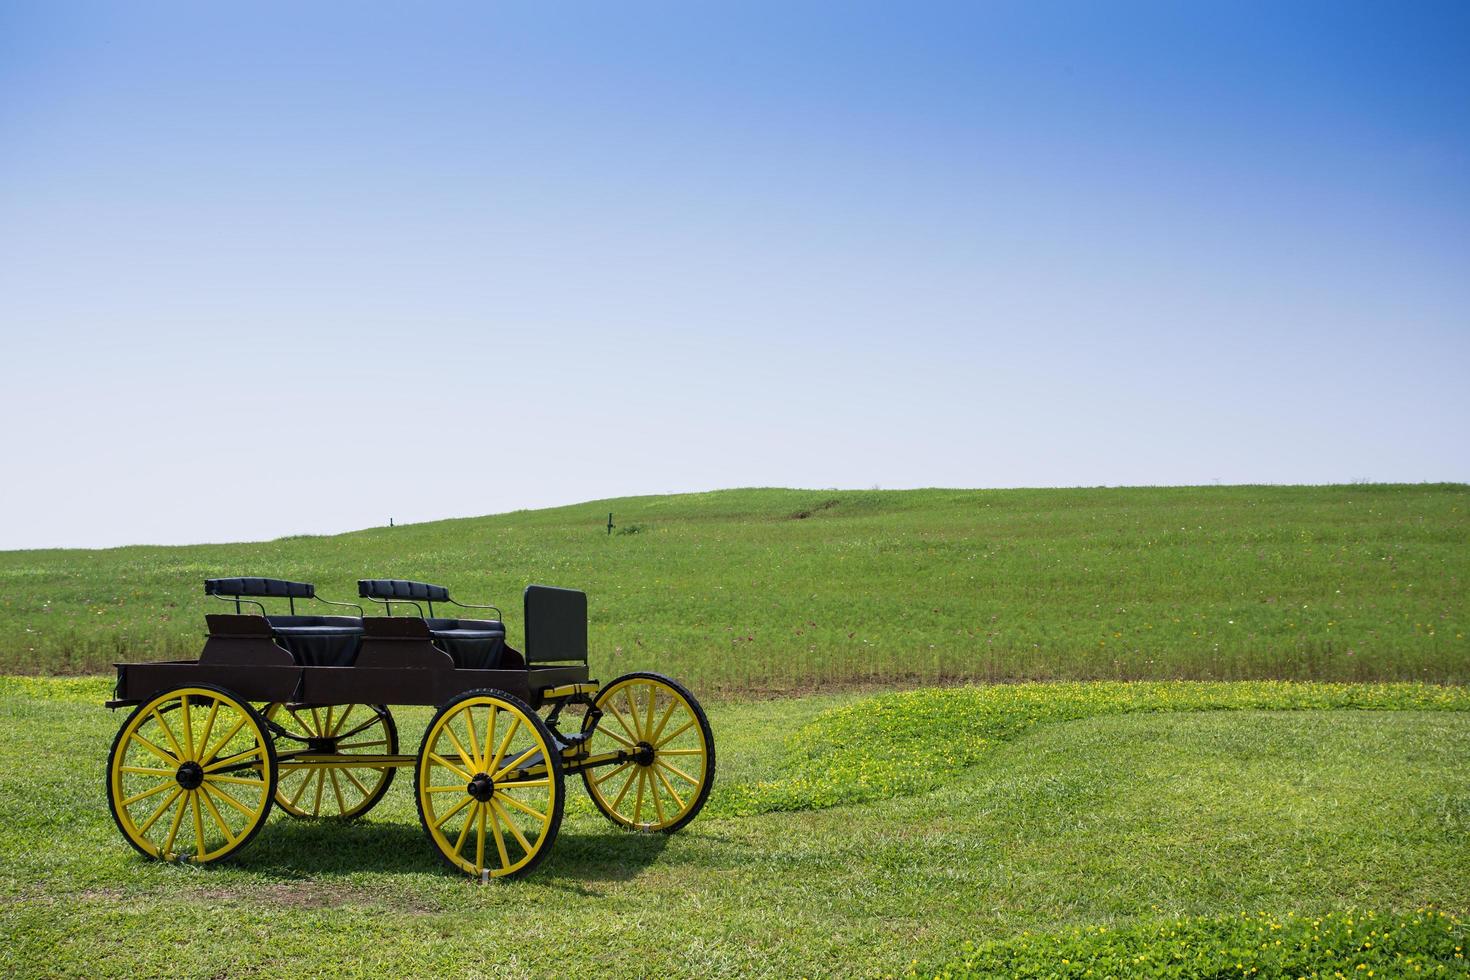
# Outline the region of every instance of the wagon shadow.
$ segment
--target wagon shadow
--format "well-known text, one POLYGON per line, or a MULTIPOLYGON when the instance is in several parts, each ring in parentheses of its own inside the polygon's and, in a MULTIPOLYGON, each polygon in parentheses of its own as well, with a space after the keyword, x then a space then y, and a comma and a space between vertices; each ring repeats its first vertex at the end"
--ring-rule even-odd
POLYGON ((285 880, 313 876, 346 875, 367 872, 394 874, 415 874, 444 869, 419 824, 349 821, 277 820, 264 827, 248 848, 234 858, 239 867, 285 880))
POLYGON ((595 833, 563 833, 559 835, 544 875, 549 885, 583 894, 594 894, 576 883, 617 882, 630 880, 659 858, 670 840, 667 834, 638 834, 614 829, 595 833))
MULTIPOLYGON (((303 878, 368 873, 421 875, 436 872, 450 873, 417 823, 348 821, 277 820, 264 827, 250 845, 232 860, 239 868, 285 880, 303 878)), ((533 876, 549 886, 592 895, 578 883, 615 882, 631 880, 660 857, 669 841, 668 835, 631 833, 615 829, 597 832, 569 832, 562 830, 546 865, 533 876)))

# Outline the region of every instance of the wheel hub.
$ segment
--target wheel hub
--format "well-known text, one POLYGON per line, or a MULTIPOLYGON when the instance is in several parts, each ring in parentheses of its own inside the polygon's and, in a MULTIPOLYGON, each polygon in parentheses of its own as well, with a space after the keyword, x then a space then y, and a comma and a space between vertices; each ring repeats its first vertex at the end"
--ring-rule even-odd
POLYGON ((634 761, 641 766, 649 766, 653 764, 655 756, 655 751, 653 746, 649 743, 645 741, 639 741, 633 754, 634 761))
POLYGON ((180 787, 186 790, 195 790, 204 782, 204 773, 202 767, 197 762, 189 761, 181 764, 176 774, 176 780, 180 787))
POLYGON ((476 774, 467 785, 466 790, 469 795, 480 802, 488 802, 492 797, 494 790, 494 784, 492 778, 486 773, 481 772, 476 774))

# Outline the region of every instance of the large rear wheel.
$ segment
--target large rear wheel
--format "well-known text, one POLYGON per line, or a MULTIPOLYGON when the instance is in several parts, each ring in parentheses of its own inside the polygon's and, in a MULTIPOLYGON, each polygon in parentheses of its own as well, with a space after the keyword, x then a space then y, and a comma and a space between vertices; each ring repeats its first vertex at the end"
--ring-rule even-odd
POLYGON ((246 844, 265 822, 271 806, 278 773, 275 753, 262 718, 250 704, 218 686, 197 685, 168 691, 137 707, 124 723, 111 748, 108 766, 108 797, 113 818, 131 845, 149 858, 205 863, 223 858, 246 844))
POLYGON ((563 772, 558 746, 542 719, 523 702, 504 692, 486 689, 466 693, 438 710, 422 741, 417 764, 416 793, 421 822, 443 859, 460 871, 480 878, 527 874, 547 856, 559 830, 564 806, 563 772))
POLYGON ((674 832, 689 823, 703 807, 713 783, 715 770, 714 740, 707 717, 695 697, 677 681, 657 673, 639 672, 621 676, 600 690, 593 703, 603 712, 597 727, 587 744, 591 756, 620 751, 630 756, 625 762, 607 767, 581 770, 584 784, 596 807, 614 823, 631 830, 647 832, 674 832))

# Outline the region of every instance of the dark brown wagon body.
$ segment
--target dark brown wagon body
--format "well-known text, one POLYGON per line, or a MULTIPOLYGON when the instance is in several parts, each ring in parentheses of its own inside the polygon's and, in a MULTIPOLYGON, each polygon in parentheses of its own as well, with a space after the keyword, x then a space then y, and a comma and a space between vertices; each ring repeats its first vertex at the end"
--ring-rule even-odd
POLYGON ((297 616, 297 599, 361 607, 317 597, 313 584, 274 579, 216 579, 205 582, 206 593, 234 604, 233 613, 206 616, 208 635, 198 659, 118 664, 112 708, 132 707, 109 756, 109 803, 118 826, 133 847, 151 858, 207 863, 242 847, 264 823, 273 803, 295 817, 359 818, 380 801, 398 768, 412 768, 421 823, 447 863, 480 879, 527 873, 545 856, 560 827, 565 776, 579 773, 596 807, 617 825, 633 830, 671 832, 687 824, 701 809, 714 779, 714 748, 708 721, 694 696, 670 677, 637 671, 601 685, 589 678, 586 595, 580 591, 532 585, 524 593, 524 652, 506 645, 502 620, 435 618, 435 602, 478 610, 452 599, 442 586, 404 580, 361 580, 358 596, 383 604, 389 616, 297 616), (401 753, 391 705, 436 706, 417 753, 401 753), (288 601, 291 615, 268 615, 261 599, 288 601), (417 615, 393 616, 393 605, 416 607, 417 615), (447 832, 457 814, 465 814, 452 840, 447 832), (242 614, 242 603, 259 606, 262 614, 242 614), (193 835, 193 853, 176 845, 193 835))

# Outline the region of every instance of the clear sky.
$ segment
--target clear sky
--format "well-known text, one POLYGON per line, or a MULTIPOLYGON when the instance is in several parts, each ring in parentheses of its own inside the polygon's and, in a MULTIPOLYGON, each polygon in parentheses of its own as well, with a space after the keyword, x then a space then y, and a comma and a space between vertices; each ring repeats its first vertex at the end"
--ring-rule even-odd
POLYGON ((247 539, 478 514, 612 496, 741 486, 884 487, 1470 480, 1470 3, 852 3, 85 4, 5 0, 0 14, 0 548, 247 539))

